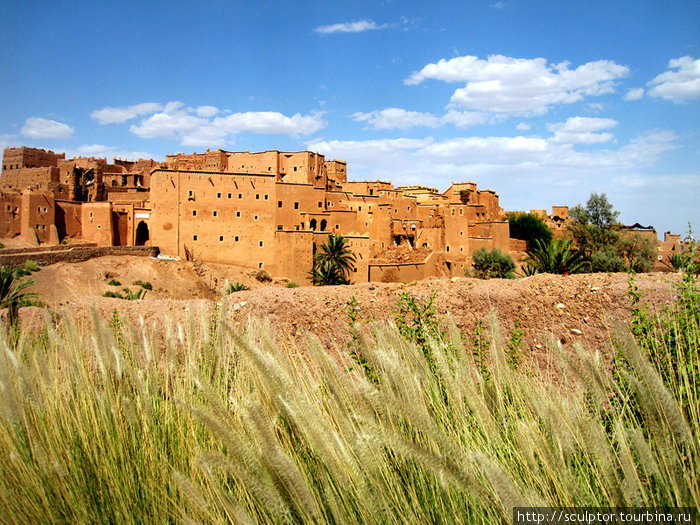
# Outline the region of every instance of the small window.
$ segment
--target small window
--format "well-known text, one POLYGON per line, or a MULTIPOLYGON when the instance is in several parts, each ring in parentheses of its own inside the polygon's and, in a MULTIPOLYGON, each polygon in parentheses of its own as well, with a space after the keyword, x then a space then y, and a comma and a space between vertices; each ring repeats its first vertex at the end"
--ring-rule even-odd
POLYGON ((38 213, 41 213, 41 207, 38 207, 37 210, 38 213))
POLYGON ((278 201, 277 206, 278 204, 278 208, 282 208, 283 204, 283 202, 282 201, 278 201))
POLYGON ((197 216, 197 210, 192 210, 192 216, 197 216))
POLYGON ((283 230, 283 225, 277 225, 277 230, 279 231, 283 230))
POLYGON ((461 207, 459 210, 459 214, 462 215, 463 215, 463 210, 461 207))
POLYGON ((260 194, 256 194, 255 197, 256 200, 259 200, 260 198, 260 194))
POLYGON ((215 209, 212 213, 213 217, 217 217, 218 215, 218 211, 216 210, 215 209))
POLYGON ((362 211, 362 206, 358 206, 358 211, 362 211))
POLYGON ((450 250, 449 244, 447 247, 446 245, 446 252, 449 252, 450 250))
POLYGON ((221 199, 220 198, 222 197, 222 193, 218 192, 217 193, 217 198, 221 199))
POLYGON ((295 202, 294 205, 294 209, 299 209, 299 202, 295 202))
POLYGON ((193 241, 197 241, 198 237, 197 235, 193 235, 193 241))
POLYGON ((253 217, 256 222, 258 219, 258 215, 254 215, 254 217, 253 217))
POLYGON ((195 196, 194 195, 194 194, 193 190, 189 190, 188 192, 188 196, 191 197, 195 196))
POLYGON ((243 196, 240 192, 238 195, 238 199, 242 199, 243 197, 243 196))
POLYGON ((323 203, 319 201, 318 204, 318 208, 322 208, 323 203))
POLYGON ((268 200, 269 199, 269 195, 267 194, 264 195, 264 200, 268 200))
POLYGON ((261 262, 258 263, 258 268, 261 269, 263 268, 263 263, 261 262))
POLYGON ((219 242, 223 242, 224 238, 224 236, 219 236, 219 242))
POLYGON ((264 242, 262 241, 263 240, 259 241, 259 247, 263 247, 264 246, 264 242))
POLYGON ((232 193, 228 193, 227 196, 228 199, 231 199, 232 197, 232 193))
POLYGON ((241 217, 241 212, 239 211, 236 212, 236 217, 239 218, 241 217))
POLYGON ((340 227, 337 223, 335 226, 335 229, 339 229, 340 227))
POLYGON ((239 241, 239 236, 234 236, 234 241, 237 242, 239 241))
POLYGON ((297 170, 297 166, 294 166, 293 171, 296 172, 297 170))

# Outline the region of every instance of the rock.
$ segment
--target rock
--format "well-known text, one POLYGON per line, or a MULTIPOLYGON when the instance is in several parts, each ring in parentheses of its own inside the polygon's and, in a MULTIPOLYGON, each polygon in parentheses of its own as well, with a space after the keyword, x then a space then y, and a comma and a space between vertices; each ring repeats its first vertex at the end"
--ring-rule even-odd
POLYGON ((555 306, 557 307, 555 308, 562 309, 566 308, 566 304, 565 306, 563 303, 559 303, 555 306))
POLYGON ((573 328, 569 330, 574 334, 579 335, 583 335, 583 332, 581 330, 574 328, 573 328))

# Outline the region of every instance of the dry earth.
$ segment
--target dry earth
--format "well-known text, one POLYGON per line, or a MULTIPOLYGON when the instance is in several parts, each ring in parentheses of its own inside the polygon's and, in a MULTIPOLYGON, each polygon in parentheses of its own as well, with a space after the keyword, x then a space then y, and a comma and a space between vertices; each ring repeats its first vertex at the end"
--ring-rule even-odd
MULTIPOLYGON (((141 257, 108 256, 77 263, 60 263, 42 268, 31 277, 37 284, 32 288, 54 312, 67 312, 80 320, 89 320, 92 304, 102 318, 108 319, 116 309, 122 318, 137 326, 142 317, 146 324, 162 329, 165 318, 184 323, 190 314, 209 311, 222 299, 221 292, 226 281, 240 281, 252 289, 232 294, 225 299, 227 315, 235 324, 242 325, 250 318, 268 319, 278 335, 302 339, 309 332, 317 336, 325 345, 344 347, 349 338, 347 330, 347 300, 354 295, 360 305, 359 320, 367 322, 392 320, 400 293, 407 293, 423 301, 434 295, 438 313, 452 317, 458 328, 470 335, 479 319, 486 319, 491 309, 495 309, 503 332, 510 330, 518 318, 524 333, 523 355, 539 363, 547 358, 546 342, 554 338, 565 343, 577 341, 591 351, 607 352, 614 320, 626 323, 630 321, 631 309, 627 294, 627 274, 592 274, 569 276, 541 275, 515 280, 481 280, 469 278, 433 279, 410 283, 367 283, 349 286, 287 288, 288 280, 279 280, 266 284, 257 283, 251 270, 228 266, 163 260, 141 257), (102 297, 107 290, 120 291, 125 285, 135 292, 139 287, 131 283, 137 280, 150 282, 153 288, 141 302, 102 297), (106 284, 112 278, 123 284, 117 287, 106 284)), ((638 275, 638 284, 643 300, 656 310, 671 302, 679 275, 666 273, 638 275)), ((21 319, 25 326, 35 326, 47 316, 41 308, 22 308, 21 319)))

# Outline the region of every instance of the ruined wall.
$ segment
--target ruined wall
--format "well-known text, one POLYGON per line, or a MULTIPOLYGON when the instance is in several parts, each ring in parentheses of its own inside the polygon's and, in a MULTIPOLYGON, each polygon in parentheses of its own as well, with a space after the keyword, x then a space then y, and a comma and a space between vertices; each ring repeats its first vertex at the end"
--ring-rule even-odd
POLYGON ((57 166, 57 161, 61 159, 65 159, 65 153, 57 154, 52 151, 35 148, 30 148, 22 146, 17 148, 5 148, 3 152, 2 172, 25 168, 48 167, 57 166))
POLYGON ((59 239, 61 240, 66 237, 74 239, 82 238, 82 213, 81 204, 76 202, 60 200, 55 200, 55 209, 56 217, 55 222, 58 232, 59 239))

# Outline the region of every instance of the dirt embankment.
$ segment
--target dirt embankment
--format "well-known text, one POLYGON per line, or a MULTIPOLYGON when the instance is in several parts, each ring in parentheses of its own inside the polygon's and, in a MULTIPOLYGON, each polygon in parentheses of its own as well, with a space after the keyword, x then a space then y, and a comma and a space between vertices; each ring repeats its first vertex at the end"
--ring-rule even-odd
MULTIPOLYGON (((115 309, 122 318, 137 325, 142 317, 147 324, 161 326, 164 318, 183 323, 191 313, 211 310, 222 297, 220 293, 226 281, 243 283, 252 289, 227 295, 227 314, 234 323, 243 325, 250 317, 268 320, 279 335, 303 338, 307 332, 316 335, 324 344, 344 346, 348 339, 347 324, 347 301, 354 296, 360 307, 358 318, 364 322, 393 320, 400 294, 407 293, 423 301, 434 295, 438 314, 452 317, 458 328, 470 335, 479 319, 486 320, 491 309, 495 309, 503 332, 508 333, 518 319, 524 332, 523 352, 537 360, 545 357, 547 340, 553 338, 568 343, 577 341, 590 350, 608 351, 613 318, 627 324, 631 315, 626 274, 595 274, 560 276, 544 274, 516 280, 481 280, 469 278, 433 279, 411 283, 367 283, 349 286, 287 288, 285 279, 268 284, 257 283, 252 270, 220 265, 196 265, 187 262, 167 261, 149 258, 109 256, 76 263, 60 263, 42 268, 30 277, 37 283, 33 288, 52 310, 69 312, 79 319, 89 319, 91 305, 95 306, 101 316, 108 319, 115 309), (102 297, 107 290, 120 291, 124 286, 136 292, 139 288, 135 281, 150 282, 152 289, 141 302, 102 297), (109 286, 110 279, 120 281, 120 286, 109 286)), ((655 273, 639 275, 637 279, 642 299, 657 311, 673 301, 678 274, 655 273)), ((20 319, 30 324, 39 322, 43 314, 38 308, 23 308, 20 319)))

